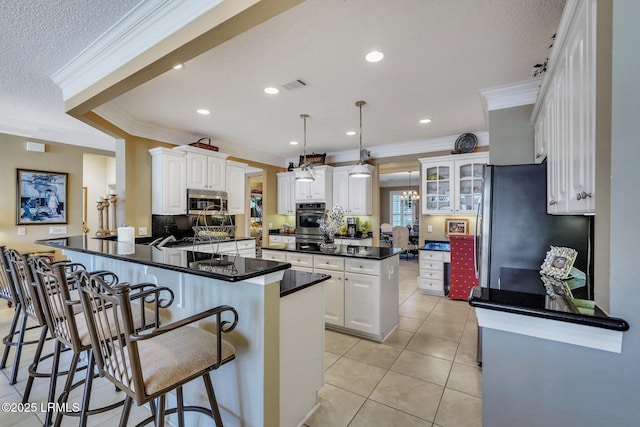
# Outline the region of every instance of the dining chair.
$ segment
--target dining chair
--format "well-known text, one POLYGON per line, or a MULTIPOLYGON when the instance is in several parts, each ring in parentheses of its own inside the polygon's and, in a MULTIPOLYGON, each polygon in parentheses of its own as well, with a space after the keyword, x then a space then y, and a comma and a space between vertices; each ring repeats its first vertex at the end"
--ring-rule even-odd
POLYGON ((401 249, 404 251, 401 253, 408 253, 409 243, 409 231, 407 227, 403 226, 394 226, 392 230, 392 239, 393 247, 401 249))
POLYGON ((95 359, 100 375, 106 377, 127 395, 120 421, 121 426, 126 425, 133 400, 138 406, 158 400, 152 407, 155 413, 139 425, 145 424, 155 419, 156 426, 163 426, 166 414, 177 413, 178 426, 184 426, 184 411, 195 411, 211 416, 218 427, 223 426, 210 375, 211 371, 235 359, 235 348, 222 338, 222 334, 232 332, 238 323, 238 313, 230 306, 222 305, 149 331, 137 332, 133 326, 132 304, 130 299, 131 285, 125 282, 110 286, 99 276, 81 273, 81 300, 95 359), (184 406, 182 386, 201 376, 209 401, 210 409, 199 406, 184 406), (215 321, 215 334, 190 324, 212 317, 215 321), (176 390, 177 407, 166 410, 166 393, 176 390))

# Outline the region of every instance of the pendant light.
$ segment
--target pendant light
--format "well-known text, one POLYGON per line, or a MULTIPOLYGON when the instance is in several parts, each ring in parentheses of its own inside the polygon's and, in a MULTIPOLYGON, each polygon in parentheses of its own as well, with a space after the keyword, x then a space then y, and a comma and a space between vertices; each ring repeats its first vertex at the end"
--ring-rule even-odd
POLYGON ((412 189, 411 181, 412 175, 412 171, 410 171, 409 183, 409 187, 408 191, 404 191, 400 197, 402 206, 406 208, 411 209, 418 201, 420 197, 416 191, 412 189))
POLYGON ((304 125, 304 139, 303 158, 303 162, 300 166, 301 170, 297 175, 295 179, 299 182, 311 182, 315 181, 315 179, 311 172, 311 168, 313 167, 313 164, 307 162, 306 153, 307 138, 306 133, 306 121, 310 116, 307 114, 301 114, 299 118, 303 119, 304 125))
POLYGON ((362 106, 367 103, 364 101, 358 101, 354 104, 360 109, 360 118, 359 141, 359 153, 358 151, 359 160, 355 167, 349 171, 349 177, 360 178, 366 178, 371 176, 371 173, 364 162, 362 160, 362 106))

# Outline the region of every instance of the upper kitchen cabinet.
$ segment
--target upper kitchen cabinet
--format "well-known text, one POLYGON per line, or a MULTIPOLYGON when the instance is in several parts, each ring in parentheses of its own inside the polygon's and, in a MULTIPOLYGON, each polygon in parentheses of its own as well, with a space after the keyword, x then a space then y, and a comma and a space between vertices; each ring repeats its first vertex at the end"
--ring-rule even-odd
POLYGON ((177 150, 186 152, 186 185, 188 189, 198 189, 226 191, 225 180, 226 182, 226 161, 227 155, 186 145, 182 145, 175 148, 177 150))
POLYGON ((289 172, 280 172, 282 173, 277 173, 278 197, 277 213, 281 215, 294 215, 296 211, 295 190, 295 173, 289 172))
POLYGON ((185 153, 174 150, 163 148, 154 148, 149 150, 152 157, 152 214, 163 215, 179 215, 186 213, 186 157, 185 153))
POLYGON ((595 48, 596 26, 596 0, 568 2, 569 9, 563 16, 550 59, 548 72, 543 82, 533 114, 535 129, 536 150, 547 149, 548 175, 547 212, 551 214, 576 214, 595 213, 595 157, 596 55, 595 48))
POLYGON ((333 174, 333 167, 329 166, 314 166, 311 171, 315 179, 313 182, 307 182, 295 181, 295 198, 296 202, 325 202, 328 208, 332 206, 333 174))
POLYGON ((245 177, 247 164, 231 161, 226 161, 226 186, 228 209, 229 214, 245 214, 245 200, 246 182, 245 177))
MULTIPOLYGON (((354 168, 351 166, 344 167, 336 167, 333 171, 333 203, 342 205, 348 215, 372 215, 372 177, 362 178, 349 177, 349 172, 354 168)), ((368 170, 373 173, 375 167, 367 165, 368 170)))
POLYGON ((483 175, 484 165, 489 164, 489 152, 476 153, 426 158, 419 159, 422 165, 422 214, 474 214, 480 201, 483 188, 483 175))

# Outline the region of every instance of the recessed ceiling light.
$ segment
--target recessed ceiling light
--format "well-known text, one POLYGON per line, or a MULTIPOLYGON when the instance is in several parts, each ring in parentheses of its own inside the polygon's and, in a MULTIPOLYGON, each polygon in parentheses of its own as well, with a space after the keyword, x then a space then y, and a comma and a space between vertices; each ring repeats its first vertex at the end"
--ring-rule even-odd
POLYGON ((347 130, 346 135, 351 136, 356 135, 356 132, 354 131, 348 131, 347 130))
POLYGON ((174 66, 173 69, 178 70, 180 70, 184 68, 184 65, 182 64, 178 64, 174 66))
POLYGON ((366 61, 368 62, 372 62, 372 63, 381 61, 384 57, 384 53, 377 51, 373 51, 368 53, 365 57, 366 61))
POLYGON ((423 124, 427 124, 431 122, 432 120, 429 118, 426 118, 419 120, 419 123, 423 124))
POLYGON ((198 114, 205 115, 209 115, 210 113, 210 111, 206 109, 198 109, 197 112, 198 114))
POLYGON ((298 145, 298 141, 290 141, 290 145, 298 145))
POLYGON ((264 89, 264 92, 268 94, 274 95, 279 93, 279 89, 278 89, 274 87, 268 87, 264 89))

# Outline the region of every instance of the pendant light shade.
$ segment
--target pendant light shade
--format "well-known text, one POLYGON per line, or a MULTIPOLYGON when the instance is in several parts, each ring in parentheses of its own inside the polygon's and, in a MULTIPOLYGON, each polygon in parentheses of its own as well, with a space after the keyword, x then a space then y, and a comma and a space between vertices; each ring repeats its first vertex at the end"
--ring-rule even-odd
POLYGON ((362 157, 362 106, 367 103, 364 101, 357 101, 355 104, 359 109, 360 124, 359 135, 359 153, 358 151, 359 160, 355 167, 349 171, 349 177, 360 178, 366 178, 371 176, 371 173, 366 165, 363 161, 361 155, 362 157))
POLYGON ((303 119, 304 125, 304 140, 303 157, 303 161, 300 166, 301 170, 297 174, 295 179, 299 182, 312 182, 316 180, 311 172, 313 165, 307 162, 306 153, 307 138, 306 133, 306 121, 310 116, 307 114, 301 114, 299 118, 303 119))

